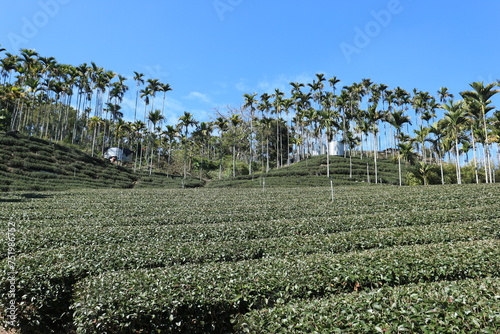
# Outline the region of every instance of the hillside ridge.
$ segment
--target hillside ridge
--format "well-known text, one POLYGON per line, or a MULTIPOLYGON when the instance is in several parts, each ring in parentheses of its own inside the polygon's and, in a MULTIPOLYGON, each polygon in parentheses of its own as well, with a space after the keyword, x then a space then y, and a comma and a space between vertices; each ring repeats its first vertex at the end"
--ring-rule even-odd
POLYGON ((17 132, 1 132, 0 137, 0 191, 31 191, 62 190, 72 188, 100 188, 104 187, 113 188, 132 188, 138 179, 129 169, 115 165, 104 159, 93 157, 72 146, 47 141, 43 139, 21 135, 17 132))
MULTIPOLYGON (((268 186, 294 187, 307 186, 324 186, 329 184, 325 155, 315 156, 290 165, 264 172, 255 173, 251 175, 241 175, 234 178, 224 179, 201 180, 191 176, 184 181, 180 175, 167 174, 160 170, 132 172, 132 168, 116 165, 105 159, 98 157, 93 157, 74 146, 52 142, 35 137, 26 136, 16 132, 0 132, 0 191, 34 191, 61 190, 73 188, 117 188, 150 187, 186 188, 199 187, 243 187, 241 188, 268 186)), ((351 159, 340 156, 330 156, 330 178, 336 184, 348 185, 374 183, 373 159, 369 157, 351 159)), ((378 162, 378 183, 398 184, 397 165, 387 159, 383 159, 378 162)))

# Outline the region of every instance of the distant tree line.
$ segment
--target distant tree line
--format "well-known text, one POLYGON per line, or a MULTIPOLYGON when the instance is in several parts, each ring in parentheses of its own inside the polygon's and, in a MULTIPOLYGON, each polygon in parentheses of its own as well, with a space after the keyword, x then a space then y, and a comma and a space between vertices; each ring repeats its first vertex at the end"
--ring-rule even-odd
MULTIPOLYGON (((125 147, 135 152, 134 169, 159 168, 171 172, 221 178, 253 173, 281 167, 316 154, 332 155, 330 142, 335 142, 343 148, 340 152, 346 156, 372 159, 377 182, 377 158, 392 158, 399 166, 399 180, 402 185, 401 163, 415 165, 414 176, 426 183, 437 173, 441 183, 445 183, 444 164, 453 164, 455 168, 454 182, 461 184, 464 159, 474 174, 474 182, 494 183, 498 164, 498 145, 500 138, 500 111, 496 110, 491 98, 499 92, 499 82, 487 83, 473 81, 457 100, 446 87, 440 88, 435 95, 414 88, 410 93, 399 86, 391 90, 387 85, 374 83, 370 79, 340 87, 338 77, 326 78, 324 74, 317 74, 311 83, 291 82, 288 95, 278 89, 271 93, 244 93, 241 107, 215 109, 211 122, 198 122, 189 111, 179 117, 177 124, 165 124, 165 102, 171 86, 153 78, 146 79, 143 73, 134 72, 135 109, 133 121, 125 121, 122 107, 124 95, 130 88, 125 83, 127 78, 98 66, 93 62, 76 66, 58 63, 54 57, 43 57, 33 50, 21 49, 19 55, 13 55, 0 47, 0 113, 0 130, 14 130, 32 136, 78 145, 93 155, 100 155, 109 146, 125 147), (436 112, 441 109, 443 116, 439 119, 436 112)), ((327 177, 330 173, 330 165, 327 161, 327 177)))

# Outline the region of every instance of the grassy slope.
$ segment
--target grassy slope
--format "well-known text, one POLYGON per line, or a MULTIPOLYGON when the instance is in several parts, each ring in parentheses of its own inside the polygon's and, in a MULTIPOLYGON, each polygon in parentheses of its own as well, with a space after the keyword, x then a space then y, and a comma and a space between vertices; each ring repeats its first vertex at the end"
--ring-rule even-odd
MULTIPOLYGON (((122 188, 141 187, 153 188, 209 187, 261 187, 264 179, 266 186, 296 187, 301 186, 324 186, 330 184, 326 176, 326 156, 318 156, 265 173, 257 173, 251 176, 241 176, 234 179, 216 180, 206 183, 191 177, 184 182, 180 176, 172 176, 155 170, 150 176, 148 171, 133 173, 129 169, 116 166, 103 159, 92 157, 73 147, 49 142, 33 137, 28 137, 13 133, 0 133, 0 191, 29 191, 60 190, 74 188, 122 188)), ((357 157, 352 159, 352 178, 349 177, 350 170, 348 158, 338 157, 331 157, 330 166, 331 175, 336 185, 357 184, 368 184, 367 165, 370 175, 370 182, 374 182, 373 158, 361 158, 357 157)), ((383 183, 398 184, 397 165, 387 160, 378 160, 378 175, 383 183)))
MULTIPOLYGON (((310 158, 294 164, 270 171, 269 173, 257 173, 252 176, 242 176, 238 177, 234 180, 215 180, 207 184, 208 187, 260 187, 265 177, 265 186, 287 186, 291 187, 304 186, 322 186, 329 185, 329 179, 325 177, 327 176, 326 156, 324 155, 310 158)), ((364 184, 368 183, 367 168, 369 173, 370 182, 375 183, 373 158, 364 157, 362 160, 358 157, 352 157, 352 178, 350 178, 350 167, 349 158, 337 156, 332 156, 330 159, 330 174, 332 179, 336 185, 343 185, 364 184)), ((399 184, 398 171, 398 165, 387 159, 380 159, 377 164, 378 166, 378 178, 382 183, 395 184, 399 184)), ((405 167, 403 166, 403 176, 405 173, 405 167)))
POLYGON ((132 188, 137 179, 128 169, 116 166, 103 159, 95 158, 72 147, 61 145, 36 138, 23 136, 15 133, 0 133, 0 191, 26 191, 59 190, 82 187, 87 188, 99 188, 103 187, 118 188, 132 188))

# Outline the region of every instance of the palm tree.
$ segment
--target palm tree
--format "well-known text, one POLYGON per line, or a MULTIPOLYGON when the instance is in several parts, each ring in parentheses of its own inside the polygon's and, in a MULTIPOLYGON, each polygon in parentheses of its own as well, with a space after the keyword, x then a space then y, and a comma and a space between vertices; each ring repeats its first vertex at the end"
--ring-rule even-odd
POLYGON ((114 125, 114 134, 115 138, 117 141, 117 145, 119 148, 122 147, 122 142, 124 137, 131 132, 131 124, 130 122, 126 122, 120 118, 117 121, 114 125))
MULTIPOLYGON (((257 109, 261 111, 262 115, 262 119, 261 120, 265 118, 269 112, 270 108, 271 109, 272 105, 270 101, 271 97, 268 93, 262 93, 260 97, 260 103, 257 105, 257 109)), ((261 152, 265 151, 264 150, 264 131, 262 131, 261 138, 261 152)), ((262 160, 262 170, 264 166, 264 160, 262 160)))
POLYGON ((309 88, 310 87, 312 99, 316 104, 317 108, 311 108, 309 111, 309 124, 313 126, 313 132, 315 139, 316 143, 320 142, 319 138, 321 137, 321 129, 318 124, 319 117, 318 116, 319 111, 322 110, 322 102, 324 98, 323 90, 324 86, 323 82, 326 80, 323 73, 317 73, 316 75, 317 81, 313 79, 313 82, 308 84, 309 88))
POLYGON ((194 130, 193 135, 200 144, 201 151, 200 154, 203 158, 204 154, 204 153, 208 153, 208 159, 210 154, 210 151, 208 147, 213 129, 213 124, 210 122, 200 122, 197 127, 195 131, 194 130))
POLYGON ((401 111, 395 111, 390 114, 389 120, 389 124, 393 126, 395 130, 395 146, 399 143, 401 138, 402 130, 403 125, 407 123, 411 125, 411 120, 409 116, 405 115, 403 110, 399 110, 401 111))
MULTIPOLYGON (((218 128, 219 132, 219 137, 220 135, 221 139, 228 130, 228 122, 226 118, 222 117, 217 117, 215 121, 214 120, 214 125, 218 128)), ((221 179, 222 175, 222 161, 224 154, 222 147, 220 149, 219 170, 219 179, 221 179)))
POLYGON ((146 81, 148 84, 147 88, 149 89, 150 95, 152 97, 151 102, 151 110, 155 109, 154 108, 154 99, 156 95, 157 92, 161 91, 161 84, 158 79, 147 79, 146 81))
POLYGON ((252 94, 244 94, 243 96, 245 100, 244 108, 250 108, 250 148, 249 175, 252 175, 253 152, 253 125, 254 115, 255 109, 256 109, 254 105, 258 102, 257 101, 254 97, 258 94, 256 93, 252 94))
POLYGON ((142 163, 142 145, 140 145, 141 140, 143 137, 143 133, 146 129, 146 124, 139 120, 137 120, 131 124, 132 140, 132 142, 136 141, 136 146, 135 144, 136 149, 134 163, 134 172, 136 171, 137 167, 137 161, 139 160, 139 168, 141 167, 142 163), (141 153, 140 160, 139 158, 138 160, 139 148, 141 152, 141 153))
POLYGON ((109 112, 111 121, 115 121, 121 118, 123 118, 124 115, 123 114, 120 110, 121 110, 121 106, 117 104, 110 103, 106 103, 106 106, 105 111, 109 112))
POLYGON ((283 99, 284 93, 279 90, 280 89, 275 89, 275 93, 273 94, 274 100, 272 104, 274 107, 274 113, 277 115, 276 120, 276 167, 278 168, 281 166, 280 161, 280 146, 281 146, 279 142, 280 136, 280 132, 279 128, 281 111, 283 107, 283 99))
POLYGON ((430 133, 430 129, 421 125, 420 126, 419 128, 414 130, 415 136, 413 141, 418 144, 417 145, 417 152, 420 148, 420 152, 422 157, 422 161, 426 161, 426 152, 424 144, 425 144, 427 137, 430 133))
POLYGON ((352 179, 352 150, 356 148, 360 143, 360 141, 359 137, 355 136, 353 132, 349 131, 347 131, 347 132, 343 134, 343 138, 340 142, 345 146, 347 146, 349 153, 349 161, 350 165, 349 170, 350 170, 349 175, 350 179, 352 179))
POLYGON ((151 135, 150 139, 151 147, 149 151, 150 153, 150 169, 149 171, 151 176, 152 170, 154 145, 153 138, 151 138, 155 136, 155 133, 157 124, 163 121, 164 117, 159 109, 156 109, 156 110, 149 113, 148 118, 149 123, 150 122, 151 126, 150 135, 151 135))
POLYGON ((167 125, 165 130, 162 135, 166 138, 168 144, 167 155, 167 176, 168 174, 168 167, 170 166, 171 162, 171 157, 174 143, 179 136, 179 133, 178 128, 172 125, 167 125))
POLYGON ((414 152, 414 148, 411 142, 407 141, 403 141, 405 142, 401 142, 398 144, 399 152, 399 157, 397 158, 404 160, 406 165, 412 165, 416 162, 417 158, 417 154, 414 152))
MULTIPOLYGON (((203 163, 205 158, 204 153, 206 152, 210 153, 210 150, 208 149, 208 145, 210 140, 211 134, 213 130, 212 123, 208 122, 200 122, 197 127, 192 133, 193 141, 198 144, 200 151, 200 162, 198 166, 199 168, 199 178, 202 178, 203 167, 203 163)), ((209 157, 210 154, 208 154, 208 159, 209 157)))
POLYGON ((372 93, 372 94, 368 101, 371 103, 368 107, 367 117, 369 122, 372 124, 371 129, 373 135, 374 145, 373 144, 374 151, 374 163, 375 179, 375 183, 378 183, 378 170, 377 161, 379 148, 378 145, 378 135, 379 129, 378 122, 384 120, 385 114, 383 111, 377 110, 379 101, 382 93, 378 85, 374 84, 367 87, 372 93))
POLYGON ((454 95, 450 93, 447 87, 441 87, 438 91, 438 96, 441 103, 446 103, 448 99, 449 100, 453 99, 454 95))
POLYGON ((289 82, 292 87, 291 92, 291 99, 294 106, 295 111, 295 115, 294 119, 296 120, 295 124, 299 129, 299 135, 302 138, 296 138, 295 143, 295 147, 297 151, 296 155, 300 161, 301 157, 301 148, 303 143, 302 120, 302 107, 305 107, 302 103, 302 97, 304 94, 300 89, 305 86, 303 83, 293 82, 289 82))
POLYGON ((486 85, 482 82, 474 82, 469 85, 473 88, 473 91, 465 91, 460 93, 463 98, 467 100, 471 100, 476 102, 480 110, 480 116, 483 123, 484 138, 485 154, 485 171, 486 183, 492 182, 492 169, 490 155, 490 141, 489 143, 487 124, 486 115, 489 111, 495 108, 489 105, 493 102, 489 99, 500 91, 500 90, 494 89, 497 83, 491 83, 486 85))
POLYGON ((366 118, 361 115, 366 114, 363 112, 364 113, 359 113, 356 118, 356 122, 355 131, 359 134, 360 138, 360 159, 363 159, 364 150, 363 149, 363 142, 367 143, 368 134, 370 133, 372 126, 372 124, 366 118))
POLYGON ((270 169, 269 160, 270 160, 269 145, 269 141, 270 131, 272 124, 272 118, 268 117, 264 117, 259 121, 262 127, 262 132, 264 136, 265 134, 266 140, 266 173, 268 173, 270 169))
POLYGON ((424 110, 422 114, 422 120, 426 121, 427 125, 428 127, 430 122, 430 121, 434 119, 436 116, 435 110, 439 108, 440 106, 436 101, 435 97, 430 97, 424 106, 424 110))
POLYGON ((183 115, 179 117, 179 127, 184 129, 184 135, 183 133, 182 143, 184 151, 184 165, 183 174, 185 180, 187 176, 187 156, 188 140, 188 136, 189 128, 196 125, 197 123, 198 122, 194 119, 192 114, 188 112, 184 111, 183 115))
POLYGON ((480 108, 478 105, 477 101, 469 100, 464 100, 464 108, 466 109, 468 122, 469 126, 470 142, 472 144, 473 158, 473 164, 475 175, 476 183, 479 183, 479 179, 477 163, 477 155, 476 157, 477 148, 476 142, 480 142, 483 137, 484 139, 484 133, 482 130, 480 108))
POLYGON ((145 87, 145 88, 139 91, 140 95, 140 98, 144 98, 145 105, 144 112, 144 116, 143 121, 146 122, 147 120, 147 108, 150 103, 150 97, 152 93, 152 91, 147 87, 145 87))
POLYGON ((422 161, 418 163, 414 175, 421 179, 424 185, 428 185, 429 183, 429 179, 435 175, 435 174, 432 168, 432 165, 426 163, 422 161))
POLYGON ((94 62, 91 62, 92 67, 91 70, 91 79, 94 85, 92 88, 96 90, 95 107, 94 111, 95 115, 100 117, 102 116, 103 102, 103 96, 109 83, 114 76, 114 73, 110 71, 106 71, 102 68, 97 66, 94 62))
MULTIPOLYGON (((310 132, 308 133, 311 133, 313 137, 310 142, 308 141, 310 148, 309 147, 310 152, 314 152, 314 148, 315 144, 319 144, 319 140, 321 133, 322 130, 319 124, 320 117, 319 114, 322 110, 316 109, 311 107, 311 108, 305 110, 304 113, 306 120, 305 124, 310 126, 310 132)), ((306 136, 306 142, 307 140, 308 136, 307 138, 306 136)))
POLYGON ((329 83, 333 90, 333 94, 335 95, 336 93, 336 89, 335 85, 341 81, 340 79, 339 79, 335 76, 329 79, 328 80, 329 83))
POLYGON ((94 116, 95 117, 91 117, 88 121, 88 125, 89 129, 93 130, 92 145, 91 156, 94 156, 95 142, 98 128, 104 123, 102 119, 100 117, 94 116))
POLYGON ((134 71, 134 75, 133 80, 135 80, 136 84, 136 97, 135 101, 134 118, 134 122, 136 121, 137 117, 137 112, 139 93, 139 86, 145 83, 143 78, 145 74, 137 72, 134 71))
POLYGON ((394 91, 394 101, 397 106, 399 111, 407 110, 407 106, 410 102, 410 94, 406 91, 400 87, 396 87, 394 91))
POLYGON ((323 107, 319 114, 319 123, 321 128, 325 130, 327 140, 326 141, 327 150, 326 154, 327 158, 327 177, 330 177, 330 143, 333 139, 335 131, 339 128, 338 119, 339 116, 336 110, 333 109, 334 103, 333 93, 328 92, 325 96, 326 97, 323 102, 323 107))
POLYGON ((164 117, 159 109, 156 109, 156 110, 149 113, 148 118, 149 123, 150 121, 151 127, 151 131, 153 132, 157 125, 159 123, 164 120, 164 117))
POLYGON ((442 127, 443 124, 439 122, 435 122, 430 126, 429 131, 433 136, 433 138, 426 138, 432 145, 436 158, 436 162, 438 162, 440 166, 441 178, 441 183, 445 185, 444 172, 443 164, 444 152, 442 140, 445 135, 444 129, 442 127))
POLYGON ((446 111, 444 117, 441 121, 443 122, 449 137, 452 139, 455 145, 456 167, 457 183, 461 184, 460 154, 459 147, 459 141, 461 137, 467 122, 466 113, 465 109, 463 107, 463 101, 455 102, 452 100, 447 104, 443 104, 442 106, 446 111))
MULTIPOLYGON (((291 119, 289 125, 287 120, 286 125, 287 140, 286 147, 286 153, 287 165, 291 164, 290 163, 289 150, 290 152, 290 135, 288 135, 290 132, 292 126, 291 123, 291 119)), ((282 105, 284 113, 285 112, 287 119, 289 118, 289 111, 292 107, 294 103, 292 99, 284 99, 282 105)))
POLYGON ((237 176, 236 175, 236 144, 238 140, 238 127, 243 121, 240 116, 239 114, 233 114, 228 118, 228 122, 231 127, 232 137, 232 157, 233 177, 237 176))
MULTIPOLYGON (((340 129, 342 132, 342 137, 341 142, 344 146, 350 142, 349 138, 346 138, 347 134, 350 133, 352 139, 354 134, 350 130, 349 96, 349 95, 346 89, 342 89, 340 95, 336 97, 336 105, 338 109, 339 113, 340 121, 340 129)), ((344 150, 344 156, 345 158, 348 150, 344 150)), ((352 155, 352 151, 350 148, 348 152, 352 155)), ((355 147, 351 148, 354 149, 355 147)))
POLYGON ((166 94, 167 92, 172 90, 171 86, 167 83, 168 84, 161 84, 160 82, 160 88, 162 92, 163 90, 163 94, 162 111, 161 110, 163 116, 164 114, 164 110, 166 94))
POLYGON ((109 93, 109 100, 114 100, 113 102, 116 104, 120 104, 122 101, 125 93, 128 91, 129 87, 123 82, 127 79, 119 74, 117 76, 118 81, 111 84, 111 89, 109 93))
MULTIPOLYGON (((123 117, 123 113, 120 111, 121 107, 120 105, 107 102, 106 105, 105 111, 110 113, 110 120, 112 124, 116 122, 117 120, 121 120, 123 117)), ((113 142, 113 138, 110 138, 109 141, 112 142, 113 142)))

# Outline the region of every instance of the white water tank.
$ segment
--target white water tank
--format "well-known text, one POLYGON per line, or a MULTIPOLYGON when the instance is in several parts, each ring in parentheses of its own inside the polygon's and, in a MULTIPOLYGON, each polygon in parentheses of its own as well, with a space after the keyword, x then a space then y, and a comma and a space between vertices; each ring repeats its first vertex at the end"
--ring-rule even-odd
POLYGON ((333 140, 329 142, 329 149, 330 155, 335 155, 340 156, 344 155, 344 146, 341 142, 336 140, 333 140))

